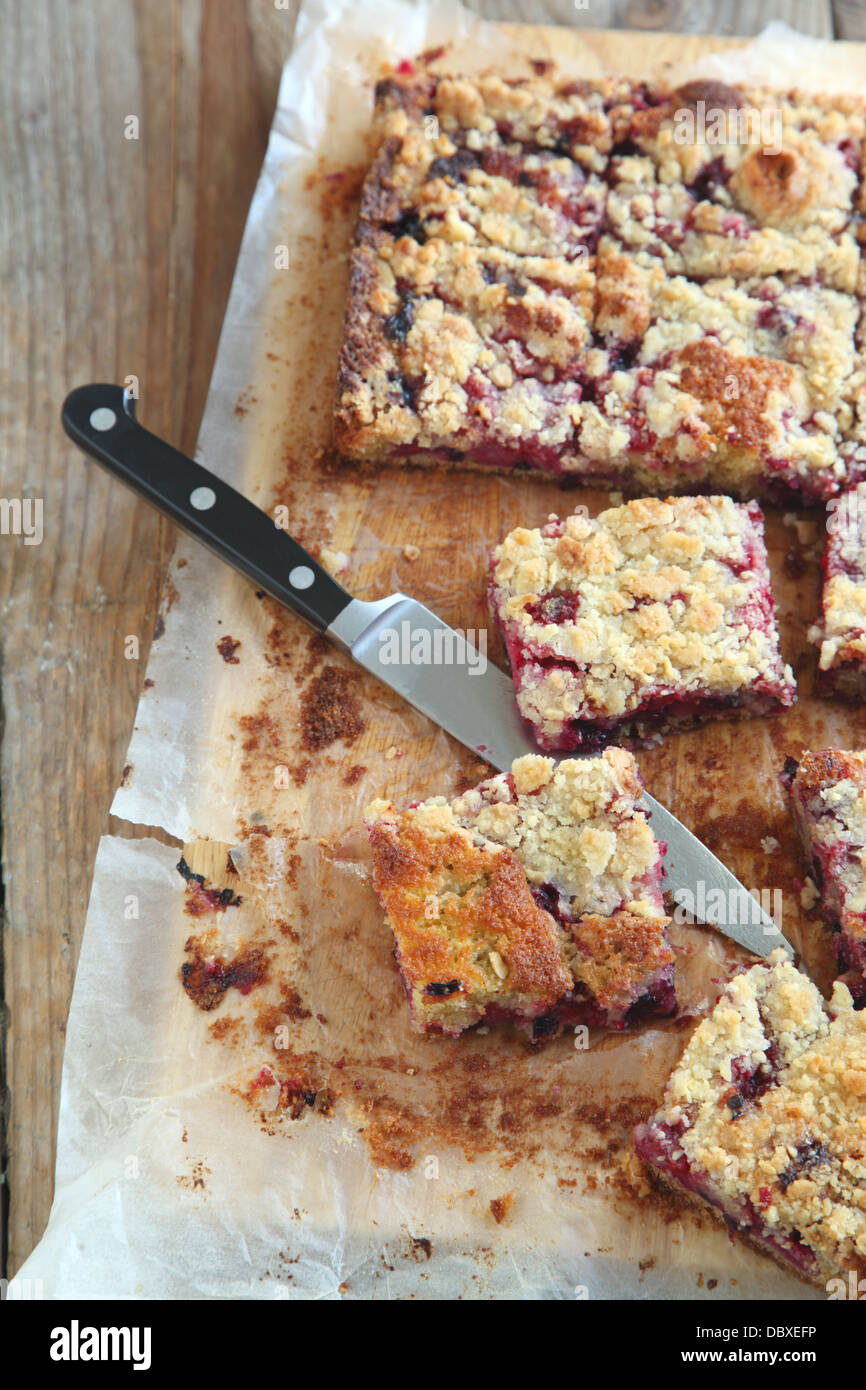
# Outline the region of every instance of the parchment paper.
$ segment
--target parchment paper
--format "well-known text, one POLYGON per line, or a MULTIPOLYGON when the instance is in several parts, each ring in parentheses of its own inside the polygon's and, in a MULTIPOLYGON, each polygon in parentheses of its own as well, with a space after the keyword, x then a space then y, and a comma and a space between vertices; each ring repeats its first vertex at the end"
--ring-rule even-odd
MULTIPOLYGON (((505 1028, 459 1040, 418 1039, 410 1032, 387 933, 371 890, 361 810, 372 795, 417 796, 457 790, 482 774, 473 757, 322 644, 194 543, 181 538, 171 568, 115 814, 193 840, 230 844, 237 873, 213 878, 242 902, 211 904, 176 872, 177 854, 154 841, 102 841, 68 1027, 61 1100, 55 1203, 46 1235, 20 1273, 56 1297, 810 1297, 810 1291, 704 1219, 656 1196, 630 1152, 630 1126, 651 1110, 697 1016, 707 1008, 736 953, 714 932, 675 927, 682 1021, 626 1037, 565 1038, 539 1050, 505 1028), (229 987, 208 1012, 195 1007, 178 979, 182 962, 237 962, 250 955, 265 965, 247 994, 229 987), (340 717, 342 736, 321 742, 321 721, 340 717)), ((327 458, 328 420, 354 204, 352 181, 366 159, 372 81, 384 64, 452 41, 447 66, 522 71, 535 53, 448 3, 430 7, 317 0, 303 9, 244 238, 196 456, 266 507, 285 506, 289 529, 331 565, 359 598, 406 588, 460 626, 486 626, 481 595, 463 582, 491 540, 456 474, 413 505, 412 478, 389 472, 349 481, 327 458), (411 550, 381 540, 357 504, 364 493, 405 498, 407 545, 435 533, 442 517, 459 517, 460 566, 446 543, 421 592, 412 582, 411 550)), ((748 51, 712 57, 682 73, 845 88, 847 72, 834 51, 774 27, 748 51)), ((554 485, 499 480, 502 494, 526 521, 563 505, 554 485)), ((589 48, 578 70, 594 76, 600 66, 589 48)))

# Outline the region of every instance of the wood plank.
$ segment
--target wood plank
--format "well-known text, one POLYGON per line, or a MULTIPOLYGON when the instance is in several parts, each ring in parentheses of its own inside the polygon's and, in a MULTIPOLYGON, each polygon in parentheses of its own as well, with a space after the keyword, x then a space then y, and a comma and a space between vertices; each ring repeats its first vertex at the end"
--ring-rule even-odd
POLYGON ((5 536, 0 547, 0 600, 3 604, 2 747, 5 996, 8 1008, 6 1080, 12 1099, 7 1126, 9 1211, 8 1270, 14 1271, 42 1233, 52 1198, 57 1102, 65 1025, 98 835, 136 832, 106 816, 119 777, 147 654, 171 529, 65 442, 57 422, 60 401, 72 385, 91 379, 139 378, 150 427, 190 449, 194 443, 250 194, 263 153, 281 64, 290 46, 296 10, 184 0, 174 5, 140 7, 128 0, 99 0, 80 8, 36 0, 7 14, 4 30, 6 76, 0 121, 6 200, 2 248, 5 329, 0 344, 0 370, 6 387, 0 425, 5 494, 43 497, 45 537, 40 547, 5 536), (140 639, 139 660, 123 658, 127 635, 140 639), (139 118, 138 140, 123 138, 128 115, 139 118))
POLYGON ((861 0, 833 0, 832 7, 835 37, 842 40, 859 41, 866 41, 866 7, 861 0))
MULTIPOLYGON (((548 24, 597 29, 627 29, 654 32, 689 33, 706 35, 754 36, 773 20, 781 20, 803 33, 814 37, 833 38, 833 18, 830 0, 768 0, 759 6, 746 0, 589 0, 489 0, 467 0, 468 7, 488 19, 541 25, 548 24)), ((845 8, 858 9, 857 0, 842 0, 845 8)), ((860 38, 863 34, 851 33, 841 37, 860 38)))

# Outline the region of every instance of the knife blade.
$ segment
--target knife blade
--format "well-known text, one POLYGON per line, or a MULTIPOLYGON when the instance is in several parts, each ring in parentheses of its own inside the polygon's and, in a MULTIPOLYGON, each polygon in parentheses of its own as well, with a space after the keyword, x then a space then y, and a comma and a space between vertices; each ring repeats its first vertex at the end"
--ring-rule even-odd
MULTIPOLYGON (((64 402, 60 419, 68 436, 87 454, 253 582, 273 596, 446 731, 499 770, 509 769, 514 758, 539 751, 518 713, 511 679, 487 660, 485 648, 449 626, 418 601, 401 593, 373 602, 353 598, 309 553, 268 515, 217 476, 141 426, 135 418, 135 402, 121 386, 97 383, 73 389, 64 402)), ((757 955, 765 956, 780 945, 794 954, 775 920, 711 851, 665 808, 646 792, 644 798, 656 836, 667 843, 664 885, 684 910, 713 926, 757 955)))

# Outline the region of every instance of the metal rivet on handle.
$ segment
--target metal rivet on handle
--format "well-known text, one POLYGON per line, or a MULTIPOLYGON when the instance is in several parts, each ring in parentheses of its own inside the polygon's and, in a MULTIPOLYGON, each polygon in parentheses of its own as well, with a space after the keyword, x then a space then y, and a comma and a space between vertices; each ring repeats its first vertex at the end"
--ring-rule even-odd
POLYGON ((89 421, 92 428, 100 432, 104 432, 113 428, 117 422, 117 417, 114 411, 109 407, 104 406, 94 409, 89 417, 89 421))
POLYGON ((213 507, 216 500, 216 495, 210 487, 204 486, 199 486, 193 490, 190 496, 190 503, 195 509, 203 511, 213 507))
POLYGON ((292 587, 299 590, 304 590, 309 588, 314 582, 315 576, 313 570, 307 566, 301 565, 293 568, 289 574, 289 582, 292 587))

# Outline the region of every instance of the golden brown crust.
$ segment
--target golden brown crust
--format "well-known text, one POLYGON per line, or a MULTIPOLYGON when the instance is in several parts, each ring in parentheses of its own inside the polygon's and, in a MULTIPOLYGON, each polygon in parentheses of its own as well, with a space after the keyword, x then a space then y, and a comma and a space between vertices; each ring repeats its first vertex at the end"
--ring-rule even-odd
POLYGON ((804 797, 811 798, 818 793, 843 781, 849 780, 866 789, 866 753, 836 749, 806 750, 799 759, 795 780, 798 790, 804 797))
POLYGON ((720 110, 736 110, 746 105, 746 96, 743 88, 708 79, 694 79, 678 86, 671 94, 670 103, 671 107, 692 106, 696 108, 700 102, 708 109, 712 108, 720 110))
POLYGON ((573 938, 573 946, 568 952, 570 964, 575 977, 585 983, 604 1010, 623 1010, 634 997, 642 982, 673 964, 675 957, 657 920, 623 909, 608 917, 589 913, 579 920, 573 938))
POLYGON ((572 998, 592 1001, 593 1019, 621 1027, 631 1005, 655 984, 669 987, 673 955, 665 937, 667 922, 659 889, 660 851, 638 800, 643 785, 633 756, 613 748, 600 757, 554 765, 552 760, 532 755, 516 760, 510 774, 495 776, 451 802, 438 797, 400 812, 389 802, 374 802, 368 811, 374 866, 373 882, 394 935, 416 1026, 457 1033, 490 1013, 533 1018, 572 998))
POLYGON ((757 449, 776 441, 778 432, 771 398, 787 403, 796 396, 797 377, 792 367, 786 362, 761 357, 732 355, 718 341, 704 339, 685 346, 678 355, 681 386, 700 403, 702 417, 710 427, 711 435, 703 441, 703 448, 708 451, 731 439, 731 433, 735 434, 737 444, 757 449), (736 383, 736 393, 730 392, 731 381, 736 383))
POLYGON ((417 1020, 466 1025, 482 1016, 482 1001, 513 1009, 521 1001, 528 1016, 548 1010, 571 985, 561 934, 551 916, 536 905, 519 861, 510 851, 487 844, 476 845, 470 834, 458 826, 442 826, 409 811, 372 826, 373 882, 398 943, 400 963, 417 1020), (460 987, 449 993, 433 994, 429 988, 454 982, 460 987))

